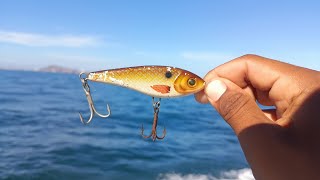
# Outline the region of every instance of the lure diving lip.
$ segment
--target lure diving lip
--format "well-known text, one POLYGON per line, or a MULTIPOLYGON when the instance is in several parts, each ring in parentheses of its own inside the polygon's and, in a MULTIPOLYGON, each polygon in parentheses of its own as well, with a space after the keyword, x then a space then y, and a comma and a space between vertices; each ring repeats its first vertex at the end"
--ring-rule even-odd
POLYGON ((178 97, 196 93, 204 88, 205 84, 204 80, 195 74, 183 69, 167 66, 136 66, 138 67, 133 67, 114 69, 92 72, 89 73, 87 79, 92 81, 106 83, 120 86, 132 89, 153 97, 163 98, 178 97))

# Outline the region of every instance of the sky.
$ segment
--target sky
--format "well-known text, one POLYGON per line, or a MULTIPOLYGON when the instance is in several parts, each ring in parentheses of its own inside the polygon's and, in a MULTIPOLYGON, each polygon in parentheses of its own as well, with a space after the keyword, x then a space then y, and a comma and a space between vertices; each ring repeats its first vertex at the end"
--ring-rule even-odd
POLYGON ((164 65, 180 67, 196 73, 202 76, 215 67, 244 54, 255 54, 314 69, 320 70, 320 1, 290 1, 270 0, 266 1, 246 0, 200 0, 196 1, 186 0, 163 0, 159 1, 143 0, 92 0, 88 1, 74 0, 45 0, 41 1, 37 0, 20 1, 14 0, 1 0, 0 5, 0 68, 18 68, 35 69, 54 64, 82 70, 97 70, 142 65, 164 65))

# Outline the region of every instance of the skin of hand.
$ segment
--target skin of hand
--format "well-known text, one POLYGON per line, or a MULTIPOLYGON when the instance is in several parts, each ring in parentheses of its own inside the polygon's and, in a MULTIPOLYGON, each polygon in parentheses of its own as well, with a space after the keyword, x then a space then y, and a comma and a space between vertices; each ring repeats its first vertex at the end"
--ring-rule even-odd
POLYGON ((320 179, 320 72, 313 70, 300 67, 255 55, 245 55, 224 64, 212 70, 205 76, 206 86, 204 90, 194 95, 196 100, 201 103, 210 103, 220 114, 233 129, 238 138, 247 160, 256 179, 286 180, 303 179, 320 179), (261 110, 256 102, 266 106, 272 106, 275 108, 268 110, 261 110))

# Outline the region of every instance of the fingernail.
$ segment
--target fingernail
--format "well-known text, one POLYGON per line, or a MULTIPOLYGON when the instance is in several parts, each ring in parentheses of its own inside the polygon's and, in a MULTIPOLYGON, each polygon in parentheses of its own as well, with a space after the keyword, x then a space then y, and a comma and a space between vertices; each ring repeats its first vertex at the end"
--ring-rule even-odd
POLYGON ((225 92, 227 88, 225 84, 225 83, 220 80, 215 80, 213 81, 212 81, 207 85, 206 90, 205 90, 208 97, 209 98, 214 101, 218 101, 220 98, 225 92))

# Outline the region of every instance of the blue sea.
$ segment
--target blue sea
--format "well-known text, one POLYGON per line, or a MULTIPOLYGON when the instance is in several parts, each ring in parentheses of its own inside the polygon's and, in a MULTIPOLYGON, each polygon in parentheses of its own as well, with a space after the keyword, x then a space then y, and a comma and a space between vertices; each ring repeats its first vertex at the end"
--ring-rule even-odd
POLYGON ((80 111, 86 120, 90 113, 85 95, 78 75, 68 74, 57 74, 37 72, 11 71, 1 70, 0 78, 0 179, 58 179, 106 179, 115 180, 122 179, 155 180, 195 179, 199 180, 224 179, 253 179, 252 175, 236 137, 232 130, 211 106, 197 103, 192 96, 170 99, 162 99, 159 116, 158 131, 161 135, 164 125, 167 131, 165 139, 154 142, 150 139, 143 139, 140 134, 140 128, 143 123, 146 134, 150 133, 153 119, 152 98, 145 95, 121 87, 95 83, 90 83, 92 96, 97 110, 101 113, 106 113, 106 103, 110 105, 112 115, 105 119, 95 116, 91 123, 85 127, 80 121, 78 113, 80 111))

